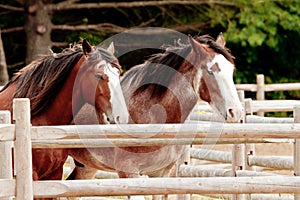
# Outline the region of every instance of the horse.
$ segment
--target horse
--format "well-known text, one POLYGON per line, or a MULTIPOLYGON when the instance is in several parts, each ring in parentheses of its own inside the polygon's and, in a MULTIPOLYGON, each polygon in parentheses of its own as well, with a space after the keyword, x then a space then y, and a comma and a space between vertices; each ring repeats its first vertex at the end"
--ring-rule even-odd
MULTIPOLYGON (((29 98, 31 103, 31 123, 36 126, 49 125, 68 125, 84 104, 88 103, 94 107, 97 115, 101 121, 103 112, 107 116, 109 121, 119 123, 128 123, 129 115, 121 88, 120 81, 121 67, 117 59, 114 55, 114 46, 112 42, 107 50, 97 46, 92 46, 84 39, 81 44, 77 44, 72 47, 65 49, 60 53, 49 55, 33 62, 22 69, 5 85, 0 92, 0 110, 12 110, 12 102, 13 98, 29 98)), ((62 179, 63 167, 68 155, 67 149, 32 149, 33 167, 33 180, 57 180, 62 179)))
MULTIPOLYGON (((234 58, 230 52, 225 46, 225 40, 221 32, 215 40, 208 35, 199 36, 195 38, 189 36, 187 42, 183 43, 178 40, 175 45, 167 46, 164 52, 156 54, 152 56, 142 64, 133 67, 125 73, 121 79, 121 85, 130 115, 130 123, 145 124, 184 123, 190 113, 196 104, 199 98, 209 103, 217 114, 223 117, 224 121, 231 123, 237 123, 241 121, 243 108, 239 100, 233 80, 233 73, 235 69, 234 58)), ((183 152, 185 146, 175 145, 168 145, 166 146, 124 147, 77 149, 69 149, 69 155, 75 159, 76 167, 70 175, 68 179, 89 179, 94 177, 97 170, 116 171, 120 178, 135 178, 144 175, 151 177, 165 177, 170 176, 171 170, 183 152)), ((88 119, 89 114, 93 108, 91 107, 86 107, 75 117, 88 119)), ((133 198, 136 199, 145 199, 143 198, 133 198)))

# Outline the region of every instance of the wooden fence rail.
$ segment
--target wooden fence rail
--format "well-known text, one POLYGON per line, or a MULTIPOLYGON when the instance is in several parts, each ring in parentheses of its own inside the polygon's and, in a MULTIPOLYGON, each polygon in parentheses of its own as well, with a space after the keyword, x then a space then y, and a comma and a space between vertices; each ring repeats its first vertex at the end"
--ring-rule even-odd
MULTIPOLYGON (((257 112, 261 111, 266 112, 289 112, 293 111, 293 108, 299 106, 300 106, 300 100, 252 100, 251 103, 251 111, 253 112, 257 112)), ((198 104, 197 104, 193 111, 206 112, 212 112, 212 110, 210 106, 206 103, 202 102, 198 104)))
MULTIPOLYGON (((282 176, 267 176, 263 177, 227 177, 189 178, 149 178, 151 179, 141 178, 115 179, 91 180, 57 181, 33 181, 33 194, 37 197, 55 197, 78 196, 92 196, 123 195, 140 195, 163 194, 231 194, 260 193, 264 194, 281 193, 300 193, 300 177, 282 176)), ((0 185, 4 184, 7 186, 4 190, 0 189, 0 197, 6 196, 8 194, 13 194, 16 185, 15 180, 0 180, 0 185), (11 188, 8 191, 7 188, 11 188)))
MULTIPOLYGON (((278 83, 276 84, 264 84, 264 92, 285 91, 289 91, 300 90, 300 83, 278 83)), ((257 92, 258 88, 258 85, 256 84, 237 84, 235 85, 237 90, 241 90, 253 92, 257 92)))
MULTIPOLYGON (((12 171, 12 148, 13 142, 11 141, 7 141, 3 142, 0 142, 0 159, 1 167, 0 174, 0 178, 11 179, 13 178, 12 171)), ((11 122, 11 113, 8 111, 0 111, 0 124, 10 124, 11 122)), ((9 197, 2 197, 4 198, 0 198, 0 200, 11 200, 11 198, 9 197)))
MULTIPOLYGON (((207 178, 173 178, 141 179, 115 179, 88 181, 33 181, 31 176, 32 170, 30 153, 32 141, 40 141, 40 145, 47 140, 62 140, 61 144, 71 145, 69 139, 104 139, 112 142, 110 146, 115 146, 112 139, 121 138, 126 142, 126 139, 136 138, 147 141, 149 139, 168 140, 174 140, 174 144, 181 139, 187 139, 185 144, 189 144, 191 139, 197 138, 214 139, 218 140, 220 138, 228 139, 265 138, 281 138, 300 139, 300 124, 296 123, 290 124, 226 124, 218 123, 184 124, 173 124, 117 125, 85 126, 57 126, 39 127, 30 125, 29 117, 29 101, 26 99, 14 99, 14 113, 15 125, 0 125, 0 141, 7 141, 11 140, 15 141, 15 146, 16 180, 0 179, 0 185, 6 184, 5 189, 0 189, 0 197, 14 196, 18 199, 28 200, 35 197, 64 196, 117 195, 121 195, 172 194, 186 193, 203 194, 219 194, 268 193, 300 193, 300 177, 283 176, 251 177, 229 177, 207 178)), ((181 140, 180 144, 184 144, 181 140)))
MULTIPOLYGON (((246 158, 247 162, 249 166, 257 166, 270 168, 283 169, 293 170, 294 169, 293 162, 293 157, 291 156, 260 156, 248 155, 246 158)), ((190 154, 191 158, 203 160, 206 160, 215 162, 230 163, 232 162, 232 153, 230 152, 225 151, 209 150, 193 148, 190 149, 190 154)))
MULTIPOLYGON (((152 125, 146 124, 137 126, 128 124, 120 125, 80 125, 58 126, 32 126, 30 129, 32 137, 32 141, 38 141, 41 143, 47 143, 47 140, 60 140, 65 141, 66 145, 69 145, 71 139, 79 139, 83 141, 97 139, 104 139, 112 142, 117 139, 124 139, 124 143, 128 139, 138 139, 147 141, 147 139, 163 139, 176 140, 172 143, 175 144, 177 139, 187 139, 185 144, 190 144, 190 139, 204 138, 209 139, 217 138, 232 139, 260 138, 271 139, 300 139, 300 123, 286 124, 255 123, 241 124, 229 124, 210 122, 205 123, 193 124, 150 124, 152 125), (80 134, 76 131, 79 127, 81 130, 80 134)), ((9 141, 15 139, 14 133, 16 129, 14 125, 0 125, 0 141, 9 141)), ((116 146, 113 142, 110 146, 116 146)), ((183 141, 178 143, 183 144, 183 141)))

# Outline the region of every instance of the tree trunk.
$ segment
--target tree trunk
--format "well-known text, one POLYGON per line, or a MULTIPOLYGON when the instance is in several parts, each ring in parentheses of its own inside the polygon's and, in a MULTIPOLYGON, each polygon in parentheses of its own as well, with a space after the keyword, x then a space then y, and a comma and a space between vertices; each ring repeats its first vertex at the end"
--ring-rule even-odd
POLYGON ((9 78, 7 70, 7 68, 5 54, 3 45, 1 35, 1 30, 0 33, 0 86, 4 85, 8 82, 9 78))
POLYGON ((51 19, 53 14, 48 9, 47 4, 44 2, 50 3, 50 1, 41 1, 29 0, 25 6, 26 13, 27 17, 24 29, 26 34, 27 42, 26 60, 26 64, 28 64, 32 61, 38 59, 40 56, 47 55, 52 46, 51 36, 52 24, 51 19))

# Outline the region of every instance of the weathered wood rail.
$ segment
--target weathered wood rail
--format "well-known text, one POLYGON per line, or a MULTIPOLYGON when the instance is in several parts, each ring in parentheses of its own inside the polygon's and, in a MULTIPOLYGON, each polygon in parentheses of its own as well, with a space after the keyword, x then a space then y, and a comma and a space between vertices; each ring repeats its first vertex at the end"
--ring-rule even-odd
MULTIPOLYGON (((0 190, 0 197, 14 196, 18 199, 28 200, 34 197, 90 196, 99 195, 138 195, 161 194, 228 194, 261 193, 300 193, 300 177, 286 176, 240 177, 179 178, 129 179, 114 179, 86 181, 81 180, 69 181, 33 181, 31 175, 32 171, 30 150, 31 146, 35 142, 39 141, 41 147, 45 141, 56 140, 61 140, 61 145, 70 145, 70 140, 77 139, 102 139, 109 140, 121 138, 125 140, 133 138, 143 140, 153 139, 164 140, 168 139, 175 141, 171 144, 176 144, 176 140, 187 139, 186 141, 181 141, 180 144, 194 144, 193 139, 210 139, 208 138, 217 139, 222 138, 226 139, 253 138, 288 138, 293 139, 300 138, 300 124, 296 123, 290 124, 216 124, 209 123, 193 124, 184 124, 130 125, 75 126, 57 126, 39 127, 30 125, 29 100, 19 99, 14 101, 14 113, 15 125, 4 124, 0 126, 0 141, 14 141, 16 171, 16 175, 15 179, 0 179, 0 185, 7 186, 0 190)), ((110 146, 116 146, 112 141, 110 146)))

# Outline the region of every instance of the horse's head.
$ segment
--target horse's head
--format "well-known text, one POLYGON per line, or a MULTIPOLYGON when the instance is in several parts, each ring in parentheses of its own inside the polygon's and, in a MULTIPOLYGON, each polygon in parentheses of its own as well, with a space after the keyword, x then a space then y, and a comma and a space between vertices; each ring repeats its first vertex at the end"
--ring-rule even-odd
POLYGON ((121 68, 117 59, 114 55, 114 47, 112 42, 107 50, 97 46, 92 46, 84 39, 82 43, 82 48, 85 59, 82 64, 82 73, 80 82, 81 86, 82 95, 85 101, 95 106, 98 117, 102 117, 102 114, 105 113, 111 123, 127 123, 129 115, 121 88, 119 79, 121 72, 121 68))
POLYGON ((238 122, 241 120, 243 112, 243 108, 239 100, 235 86, 233 80, 233 74, 235 66, 234 67, 233 57, 228 51, 225 47, 225 41, 221 33, 220 34, 215 42, 209 38, 199 38, 199 42, 191 37, 189 37, 189 41, 192 47, 192 52, 196 53, 195 54, 195 58, 192 62, 198 68, 198 73, 201 77, 199 91, 200 98, 208 103, 224 117, 227 122, 238 122))

